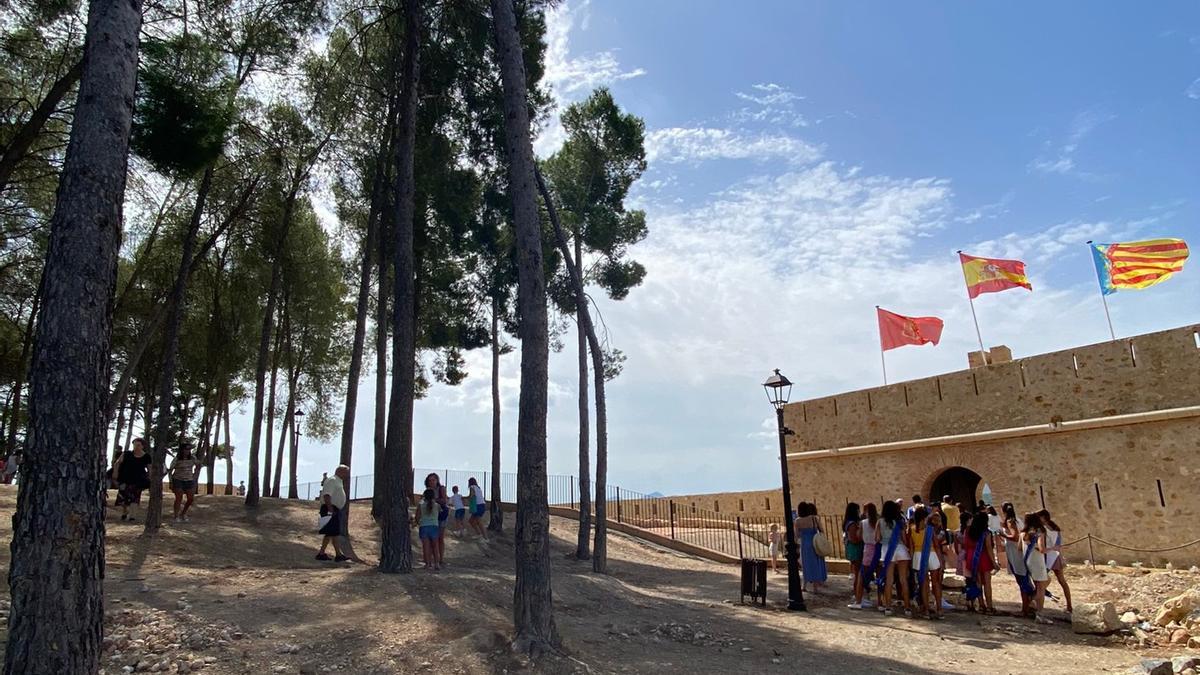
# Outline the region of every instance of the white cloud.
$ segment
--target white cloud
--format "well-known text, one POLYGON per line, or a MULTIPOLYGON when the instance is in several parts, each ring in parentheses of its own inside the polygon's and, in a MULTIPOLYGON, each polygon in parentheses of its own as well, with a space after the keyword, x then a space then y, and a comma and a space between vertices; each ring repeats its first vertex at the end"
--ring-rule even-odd
POLYGON ((1043 153, 1029 163, 1029 169, 1039 173, 1052 173, 1064 175, 1073 174, 1090 177, 1088 173, 1078 172, 1074 156, 1082 142, 1100 126, 1114 119, 1116 116, 1101 110, 1093 109, 1079 112, 1069 125, 1066 139, 1060 146, 1047 140, 1043 145, 1043 153))
POLYGON ((693 162, 718 159, 782 159, 795 164, 808 164, 820 158, 820 149, 800 139, 782 134, 760 133, 709 127, 671 127, 649 131, 646 138, 647 161, 669 163, 693 162))
POLYGON ((1195 100, 1200 100, 1200 78, 1196 78, 1185 90, 1185 95, 1189 98, 1195 100))
MULTIPOLYGON (((608 50, 582 55, 572 55, 570 47, 570 34, 575 27, 586 31, 589 18, 589 0, 580 2, 563 2, 546 12, 546 35, 547 49, 543 82, 548 86, 559 109, 572 102, 581 99, 597 87, 646 75, 643 68, 625 68, 620 64, 615 51, 608 50)), ((555 152, 566 138, 557 114, 553 114, 534 142, 535 153, 544 157, 555 152)))
POLYGON ((774 83, 752 84, 750 92, 735 92, 736 97, 753 105, 742 108, 734 112, 732 116, 735 121, 743 123, 764 123, 784 126, 807 127, 809 123, 804 115, 795 110, 795 104, 805 98, 778 84, 774 83))

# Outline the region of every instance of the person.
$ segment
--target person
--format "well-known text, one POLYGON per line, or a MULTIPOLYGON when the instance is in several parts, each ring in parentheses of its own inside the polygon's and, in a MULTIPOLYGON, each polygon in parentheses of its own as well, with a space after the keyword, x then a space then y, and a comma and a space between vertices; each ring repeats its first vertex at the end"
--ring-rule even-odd
POLYGON ((1030 581, 1021 545, 1024 528, 1024 523, 1016 515, 1014 505, 1010 502, 1003 502, 1001 510, 1003 514, 1002 526, 1002 535, 1004 554, 1009 572, 1013 575, 1021 595, 1021 612, 1023 616, 1028 616, 1031 611, 1031 602, 1036 589, 1030 581))
POLYGON ((121 520, 134 522, 134 518, 129 515, 130 507, 139 504, 142 491, 149 488, 149 469, 152 459, 150 455, 146 450, 146 444, 143 438, 135 438, 132 443, 133 449, 124 451, 116 461, 113 467, 113 472, 118 482, 118 495, 115 503, 117 507, 121 509, 121 520))
POLYGON ((1047 534, 1046 551, 1046 561, 1048 569, 1053 573, 1063 591, 1066 604, 1066 611, 1072 614, 1073 608, 1070 589, 1065 576, 1065 560, 1061 554, 1062 542, 1061 528, 1053 521, 1049 510, 1043 509, 1037 513, 1047 534))
POLYGON ((983 601, 982 610, 988 614, 995 614, 992 592, 992 574, 999 567, 993 556, 994 547, 992 534, 989 528, 989 521, 986 513, 982 511, 969 521, 962 543, 964 554, 964 575, 968 580, 968 599, 977 592, 983 601), (978 591, 970 591, 972 586, 978 591))
POLYGON ((425 488, 434 490, 434 500, 438 507, 437 524, 439 529, 438 536, 435 540, 433 551, 438 567, 444 566, 445 536, 445 528, 449 515, 449 502, 446 492, 445 486, 441 484, 441 476, 434 471, 426 475, 424 483, 425 488))
POLYGON ((1030 581, 1035 585, 1032 600, 1035 621, 1040 624, 1049 624, 1053 622, 1043 616, 1046 591, 1049 581, 1049 573, 1046 563, 1046 533, 1041 520, 1037 513, 1027 513, 1024 519, 1024 527, 1022 531, 1022 540, 1025 547, 1024 559, 1030 581))
POLYGON ((239 484, 237 488, 237 496, 241 496, 244 497, 246 493, 246 489, 244 481, 239 481, 239 484))
POLYGON ((920 495, 914 494, 912 498, 913 503, 908 508, 905 513, 908 520, 911 521, 917 508, 927 508, 920 495))
POLYGON ((942 527, 942 513, 938 510, 928 511, 919 508, 915 513, 910 535, 913 542, 912 552, 918 575, 919 596, 927 618, 939 620, 943 619, 942 576, 944 553, 944 533, 942 527))
POLYGON ((769 528, 768 543, 768 551, 771 562, 772 570, 777 574, 781 573, 778 567, 778 559, 780 550, 783 548, 783 537, 780 531, 777 523, 771 523, 769 528))
POLYGON ((960 519, 963 512, 963 505, 954 503, 950 501, 950 497, 947 495, 942 497, 941 508, 946 532, 950 533, 952 539, 957 536, 960 529, 960 519))
POLYGON ((417 507, 418 533, 422 548, 424 568, 435 572, 439 570, 439 562, 437 549, 441 528, 439 524, 439 509, 436 500, 437 491, 433 488, 426 488, 417 507))
MULTIPOLYGON (((324 485, 325 481, 328 480, 328 472, 323 472, 320 484, 324 485)), ((319 503, 322 499, 320 493, 316 499, 319 503)))
POLYGON ((168 471, 171 489, 175 497, 173 507, 173 520, 177 522, 188 522, 187 513, 194 501, 196 489, 197 477, 200 468, 192 452, 192 442, 183 440, 168 471))
POLYGON ((327 478, 323 482, 319 497, 322 507, 322 511, 329 516, 329 521, 318 532, 324 536, 319 550, 316 556, 316 560, 329 561, 327 550, 331 543, 335 552, 334 561, 343 562, 349 560, 342 549, 340 539, 343 533, 342 527, 344 521, 341 512, 345 510, 347 499, 342 479, 336 476, 327 478))
POLYGON ((880 558, 879 540, 878 515, 877 509, 874 503, 868 503, 865 507, 865 517, 859 521, 859 531, 863 543, 862 560, 858 574, 855 580, 854 593, 854 602, 847 606, 851 609, 864 609, 872 606, 871 600, 863 598, 865 592, 869 590, 872 578, 876 574, 880 558))
POLYGON ((453 527, 453 531, 457 536, 461 537, 464 531, 466 510, 465 505, 459 486, 455 485, 452 489, 452 494, 450 498, 450 504, 453 511, 453 516, 454 520, 453 527))
POLYGON ((799 541, 804 587, 806 591, 811 584, 814 593, 818 592, 827 579, 827 571, 825 559, 816 552, 814 544, 814 539, 817 533, 822 531, 815 504, 802 502, 798 511, 798 517, 794 523, 795 535, 799 541))
POLYGON ((20 462, 19 454, 15 451, 7 455, 5 462, 3 473, 3 484, 12 484, 20 462))
POLYGON ((483 491, 477 481, 474 477, 470 477, 468 481, 468 487, 470 494, 470 516, 468 522, 472 530, 476 532, 480 538, 486 541, 487 537, 481 519, 486 510, 486 503, 483 491))
POLYGON ((857 588, 861 587, 861 581, 864 547, 861 526, 861 516, 859 503, 849 501, 846 506, 842 527, 843 541, 846 558, 851 566, 852 587, 857 588))
POLYGON ((900 504, 888 500, 883 506, 879 526, 879 541, 884 550, 881 565, 884 573, 879 580, 883 593, 882 601, 879 606, 880 611, 888 615, 892 615, 892 590, 894 579, 898 579, 901 603, 907 616, 912 614, 909 587, 909 575, 911 559, 911 542, 908 536, 906 523, 901 514, 900 504))

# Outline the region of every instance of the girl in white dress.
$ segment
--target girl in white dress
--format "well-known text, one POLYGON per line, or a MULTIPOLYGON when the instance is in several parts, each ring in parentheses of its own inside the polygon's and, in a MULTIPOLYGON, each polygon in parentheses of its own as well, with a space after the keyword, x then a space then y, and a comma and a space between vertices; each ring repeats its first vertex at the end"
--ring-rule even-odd
POLYGON ((1066 604, 1066 612, 1071 613, 1073 609, 1070 589, 1065 576, 1065 561, 1061 553, 1061 549, 1063 540, 1060 528, 1052 519, 1049 511, 1043 508, 1038 514, 1047 533, 1047 552, 1046 559, 1048 568, 1055 576, 1063 591, 1066 604))
POLYGON ((1030 579, 1034 583, 1035 590, 1033 601, 1036 621, 1041 624, 1049 624, 1053 622, 1043 617, 1045 594, 1049 581, 1049 573, 1046 562, 1046 544, 1047 534, 1041 519, 1037 513, 1030 513, 1025 515, 1025 523, 1022 538, 1022 552, 1025 557, 1026 565, 1030 579))

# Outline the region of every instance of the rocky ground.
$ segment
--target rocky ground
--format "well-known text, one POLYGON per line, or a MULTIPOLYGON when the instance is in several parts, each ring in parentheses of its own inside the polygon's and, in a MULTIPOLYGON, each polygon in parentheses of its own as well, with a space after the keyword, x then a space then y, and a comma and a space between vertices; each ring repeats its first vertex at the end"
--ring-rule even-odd
MULTIPOLYGON (((629 673, 895 672, 908 673, 1124 672, 1143 661, 1200 653, 1177 641, 1178 630, 1200 635, 1194 610, 1156 626, 1162 603, 1200 585, 1200 572, 1070 567, 1075 603, 1111 601, 1125 622, 1110 636, 1075 634, 1061 605, 1049 611, 1055 625, 1041 626, 1016 616, 1015 584, 1005 575, 994 580, 1002 615, 993 618, 953 611, 945 622, 932 622, 847 610, 848 581, 834 577, 820 594, 808 594, 809 613, 788 613, 781 608, 787 588, 782 575, 770 577, 767 608, 739 604, 737 570, 610 533, 608 577, 592 574, 589 564, 570 559, 575 526, 559 519, 552 522, 555 612, 566 652, 533 663, 509 650, 513 577, 511 533, 485 541, 449 539, 447 570, 383 576, 369 566, 315 562, 315 510, 311 504, 269 499, 250 512, 234 497, 201 497, 188 524, 168 525, 152 540, 141 535, 141 526, 109 517, 104 672, 291 673, 629 673)), ((364 507, 351 510, 360 553, 373 556, 378 545, 364 507)), ((16 491, 0 489, 0 511, 12 513, 16 491)), ((0 617, 8 613, 7 587, 0 589, 0 617)), ((0 537, 10 538, 10 518, 0 518, 0 537)), ((1142 672, 1165 673, 1162 663, 1150 663, 1142 672)), ((1 548, 0 566, 7 568, 8 547, 1 548)))

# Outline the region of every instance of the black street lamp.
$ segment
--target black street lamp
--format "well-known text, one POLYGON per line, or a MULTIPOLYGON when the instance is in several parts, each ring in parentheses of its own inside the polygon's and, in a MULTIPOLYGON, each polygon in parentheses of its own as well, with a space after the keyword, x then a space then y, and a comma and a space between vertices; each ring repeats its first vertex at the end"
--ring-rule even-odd
POLYGON ((786 544, 785 544, 787 567, 788 591, 788 602, 787 606, 788 610, 806 611, 799 568, 798 549, 793 521, 789 474, 786 454, 786 436, 795 434, 784 425, 784 407, 788 401, 793 384, 775 368, 773 374, 763 385, 769 400, 776 411, 782 481, 783 501, 786 544))

